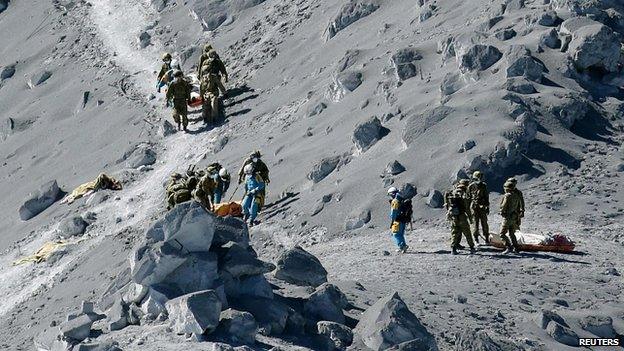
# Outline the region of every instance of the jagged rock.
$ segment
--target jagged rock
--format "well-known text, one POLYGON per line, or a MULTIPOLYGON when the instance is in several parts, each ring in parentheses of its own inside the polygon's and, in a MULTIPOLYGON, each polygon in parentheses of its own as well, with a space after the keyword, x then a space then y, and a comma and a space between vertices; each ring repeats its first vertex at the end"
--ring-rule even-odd
POLYGON ((254 275, 240 278, 237 287, 237 292, 233 295, 236 296, 244 295, 262 297, 271 299, 274 297, 272 288, 270 284, 263 275, 254 275))
POLYGON ((165 307, 166 302, 182 294, 175 288, 162 284, 156 284, 149 287, 148 291, 143 300, 141 306, 142 312, 155 318, 163 313, 167 313, 166 306, 165 307))
POLYGON ((571 128, 576 121, 583 119, 586 115, 592 111, 592 108, 587 100, 575 94, 571 94, 564 97, 556 104, 548 107, 548 111, 552 113, 562 124, 565 128, 571 128))
POLYGON ((413 184, 409 183, 406 183, 401 186, 400 191, 401 196, 405 199, 410 199, 416 195, 417 193, 417 189, 413 184))
POLYGON ((431 5, 429 5, 426 7, 421 8, 421 10, 418 18, 420 23, 424 22, 425 21, 433 16, 433 12, 435 8, 431 5))
POLYGON ((268 328, 268 334, 277 335, 283 333, 286 327, 289 315, 289 307, 286 305, 276 300, 258 297, 242 296, 233 302, 236 309, 249 312, 254 316, 261 327, 268 328))
POLYGON ((142 143, 136 146, 131 147, 123 156, 118 162, 125 162, 126 167, 135 169, 142 166, 146 166, 153 165, 156 161, 156 152, 152 149, 150 145, 142 143))
POLYGON ((356 49, 351 49, 353 50, 348 50, 346 51, 344 56, 338 61, 337 66, 336 68, 338 72, 342 72, 353 66, 358 59, 360 54, 360 51, 356 49))
POLYGON ((613 321, 611 317, 605 316, 588 316, 580 319, 580 324, 583 329, 601 338, 614 338, 618 335, 613 326, 613 321))
POLYGON ((525 7, 525 1, 523 0, 505 0, 505 12, 510 11, 516 11, 521 9, 525 7))
POLYGON ((434 126, 453 112, 452 108, 443 105, 419 114, 411 115, 407 121, 403 131, 402 139, 405 144, 409 146, 413 142, 430 128, 434 126))
POLYGON ((88 224, 81 216, 75 216, 66 218, 59 223, 57 230, 57 234, 60 238, 65 239, 70 238, 74 236, 79 236, 83 235, 88 225, 88 224))
POLYGON ((317 288, 308 298, 304 305, 304 314, 309 318, 315 320, 330 321, 343 324, 345 323, 345 317, 343 311, 347 306, 348 302, 346 296, 341 292, 339 288, 332 284, 326 283, 317 288))
POLYGON ((555 26, 557 23, 559 19, 556 12, 551 10, 546 12, 542 13, 538 20, 538 24, 542 25, 543 26, 555 26))
POLYGON ((505 28, 507 29, 502 29, 495 32, 494 36, 498 39, 502 41, 505 41, 511 39, 517 35, 516 31, 514 29, 510 28, 505 28))
POLYGON ((488 31, 498 23, 504 19, 504 16, 497 16, 489 18, 480 25, 479 26, 479 30, 484 31, 488 31))
POLYGON ((430 347, 434 347, 435 341, 433 337, 420 322, 416 316, 411 312, 396 292, 394 292, 378 301, 372 306, 365 311, 355 329, 355 332, 366 346, 375 351, 384 350, 407 341, 419 339, 421 347, 426 350, 430 347))
POLYGON ((366 209, 361 211, 357 211, 349 215, 350 216, 346 219, 345 226, 345 230, 349 231, 361 228, 368 223, 371 219, 371 214, 370 210, 366 209))
POLYGON ((565 326, 568 326, 564 319, 555 312, 547 310, 542 310, 536 314, 533 319, 536 324, 542 329, 546 329, 547 325, 552 321, 556 321, 555 322, 565 326))
POLYGON ((464 53, 460 56, 459 69, 464 73, 474 71, 482 71, 488 69, 502 57, 502 53, 494 46, 477 44, 472 46, 464 53))
POLYGON ((319 182, 325 178, 334 171, 339 164, 341 160, 341 156, 333 156, 329 157, 326 157, 320 160, 320 162, 314 166, 312 170, 307 177, 315 183, 319 182))
POLYGON ((498 338, 495 339, 488 334, 485 330, 466 330, 456 335, 455 350, 460 351, 466 350, 481 351, 510 351, 521 350, 519 348, 509 341, 501 340, 498 338))
POLYGON ((388 133, 388 130, 381 125, 381 121, 375 116, 364 122, 357 125, 353 133, 352 141, 355 145, 357 150, 361 153, 365 152, 388 133))
POLYGON ((574 64, 578 69, 585 70, 592 68, 596 68, 601 69, 607 72, 616 72, 621 53, 621 46, 616 34, 608 27, 601 24, 582 26, 574 32, 569 47, 568 51, 573 60, 574 64))
POLYGON ((277 267, 275 274, 275 278, 294 284, 304 286, 312 286, 316 287, 327 282, 327 272, 318 259, 313 255, 309 253, 299 246, 295 247, 282 253, 277 262, 277 267))
POLYGON ((560 29, 561 33, 571 35, 579 29, 586 26, 593 25, 600 25, 600 23, 588 17, 582 16, 580 17, 572 17, 562 22, 560 29))
POLYGON ((43 184, 38 191, 34 193, 31 193, 24 203, 19 209, 20 218, 25 221, 34 217, 49 207, 63 196, 63 193, 58 186, 56 179, 43 184))
POLYGON ((63 338, 72 340, 76 342, 79 342, 89 337, 91 328, 93 321, 88 315, 82 315, 78 317, 62 323, 59 326, 60 331, 63 338))
POLYGON ((185 262, 179 266, 163 279, 162 283, 178 289, 182 294, 186 294, 199 291, 213 289, 215 288, 215 281, 218 277, 218 267, 216 253, 187 253, 185 262))
POLYGON ((242 219, 229 216, 227 217, 220 217, 216 218, 215 227, 215 232, 213 237, 212 246, 219 247, 230 242, 234 242, 244 247, 249 247, 249 236, 248 227, 242 219))
POLYGON ((179 250, 164 242, 160 242, 155 244, 147 243, 143 243, 135 250, 130 262, 132 278, 135 283, 148 286, 159 283, 162 281, 171 273, 185 262, 187 258, 182 255, 179 250))
POLYGON ((399 50, 391 56, 391 63, 393 64, 398 79, 401 81, 414 77, 418 74, 418 70, 416 66, 416 62, 422 59, 422 55, 414 48, 405 48, 399 50))
POLYGON ((529 80, 541 83, 544 70, 543 64, 530 55, 530 51, 523 46, 514 45, 510 47, 509 51, 506 53, 507 61, 507 67, 506 72, 507 78, 514 77, 524 77, 529 80))
POLYGON ((387 165, 385 170, 385 174, 393 175, 397 175, 404 172, 406 170, 404 166, 396 160, 392 162, 391 162, 387 165))
POLYGON ((215 330, 219 322, 221 307, 221 302, 214 290, 205 290, 181 296, 166 302, 166 308, 169 315, 170 325, 174 332, 181 334, 192 333, 196 335, 209 334, 215 330))
POLYGON ((127 304, 139 304, 146 296, 150 288, 146 286, 134 283, 130 283, 128 287, 122 295, 122 301, 127 304))
MULTIPOLYGON (((13 77, 16 71, 16 64, 11 64, 13 65, 4 66, 0 72, 0 80, 4 80, 9 79, 13 77)), ((1 4, 0 7, 1 8, 1 4)))
POLYGON ((429 207, 434 208, 442 208, 444 203, 444 198, 441 192, 435 189, 434 189, 430 191, 428 197, 427 195, 426 203, 429 207))
POLYGON ((324 102, 319 102, 311 108, 310 109, 308 112, 308 117, 310 117, 318 115, 324 111, 327 107, 327 104, 324 102))
POLYGON ((226 336, 236 343, 249 344, 254 344, 256 335, 258 331, 258 326, 254 317, 251 313, 238 311, 233 309, 228 309, 220 313, 220 320, 218 330, 219 332, 223 332, 226 336))
POLYGON ((579 344, 578 340, 578 336, 575 332, 568 328, 554 321, 550 321, 546 328, 546 332, 554 339, 558 342, 570 346, 577 347, 579 344))
POLYGON ((461 75, 453 72, 448 72, 444 77, 440 85, 440 92, 443 97, 448 96, 458 91, 466 85, 461 75))
POLYGON ((553 49, 560 48, 561 46, 561 40, 559 39, 557 30, 554 28, 541 35, 540 38, 540 44, 550 48, 553 49))
POLYGON ((514 77, 508 78, 505 83, 504 88, 509 91, 514 92, 521 94, 532 94, 537 92, 533 84, 521 77, 514 77))
MULTIPOLYGON (((215 231, 216 216, 212 213, 207 212, 198 202, 194 201, 179 204, 166 214, 163 220, 159 221, 162 228, 163 239, 177 249, 189 252, 207 252, 211 246, 215 231)), ((154 226, 158 226, 158 222, 154 226)))
POLYGON ((44 69, 45 70, 42 70, 38 71, 31 76, 28 82, 29 87, 31 87, 31 89, 35 86, 41 85, 51 77, 52 77, 52 72, 49 71, 44 69))
POLYGON ((148 32, 144 31, 145 32, 141 32, 138 38, 140 48, 142 49, 145 48, 151 44, 151 36, 148 32))
POLYGON ((159 126, 158 133, 161 137, 166 137, 170 135, 175 134, 177 130, 176 129, 168 120, 166 120, 159 126))
POLYGON ((362 81, 362 73, 355 71, 345 71, 338 74, 330 85, 327 94, 327 98, 334 102, 338 102, 342 100, 347 94, 355 90, 361 85, 362 81))
POLYGON ((476 142, 474 140, 470 139, 468 140, 466 140, 460 147, 458 151, 459 153, 463 153, 470 150, 476 146, 476 142))
POLYGON ((335 348, 339 350, 345 350, 348 346, 352 344, 353 340, 353 333, 351 329, 346 326, 342 324, 337 323, 328 321, 319 321, 317 324, 317 333, 326 337, 330 339, 333 343, 335 348))
POLYGON ((220 268, 226 271, 236 278, 243 276, 248 276, 259 275, 273 271, 275 267, 273 264, 262 261, 258 259, 245 248, 239 245, 234 243, 229 248, 224 258, 220 268))
POLYGON ((128 319, 129 311, 128 305, 123 303, 120 298, 119 300, 118 298, 106 314, 107 318, 106 322, 107 324, 107 328, 109 331, 113 331, 122 329, 129 325, 128 319))
POLYGON ((369 15, 378 9, 380 4, 375 0, 350 0, 345 4, 343 5, 331 21, 326 30, 326 40, 328 40, 335 36, 339 32, 360 19, 369 15))

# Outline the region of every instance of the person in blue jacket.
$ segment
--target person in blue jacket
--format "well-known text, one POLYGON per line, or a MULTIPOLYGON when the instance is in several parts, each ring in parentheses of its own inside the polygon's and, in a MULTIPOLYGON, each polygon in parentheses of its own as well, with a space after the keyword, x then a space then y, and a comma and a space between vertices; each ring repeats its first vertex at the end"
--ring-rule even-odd
POLYGON ((407 200, 404 200, 399 191, 396 187, 389 187, 387 194, 391 197, 390 204, 391 209, 390 214, 391 223, 390 227, 393 238, 397 246, 396 253, 406 253, 409 247, 406 243, 404 235, 407 223, 411 222, 411 201, 407 200))
POLYGON ((245 181, 245 194, 242 203, 244 218, 250 227, 254 225, 257 216, 264 199, 261 198, 265 195, 263 191, 265 185, 264 181, 260 175, 256 173, 252 164, 249 164, 244 167, 245 181))

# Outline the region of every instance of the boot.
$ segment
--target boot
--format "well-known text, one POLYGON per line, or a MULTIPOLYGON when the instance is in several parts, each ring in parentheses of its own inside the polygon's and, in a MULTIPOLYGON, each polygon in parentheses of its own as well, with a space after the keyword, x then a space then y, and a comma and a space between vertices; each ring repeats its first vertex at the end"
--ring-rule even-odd
POLYGON ((458 255, 458 253, 457 248, 453 247, 452 250, 452 255, 458 255))
POLYGON ((511 247, 507 247, 505 251, 504 250, 502 254, 505 255, 506 255, 513 252, 513 249, 511 247))
POLYGON ((513 248, 513 252, 517 254, 521 252, 520 251, 519 246, 518 248, 517 246, 513 248))
POLYGON ((476 251, 475 247, 471 247, 470 250, 470 254, 475 254, 477 250, 476 251))
POLYGON ((181 123, 177 123, 177 130, 180 131, 181 129, 181 123))
POLYGON ((462 245, 460 244, 458 245, 457 245, 456 249, 463 250, 466 248, 462 245))

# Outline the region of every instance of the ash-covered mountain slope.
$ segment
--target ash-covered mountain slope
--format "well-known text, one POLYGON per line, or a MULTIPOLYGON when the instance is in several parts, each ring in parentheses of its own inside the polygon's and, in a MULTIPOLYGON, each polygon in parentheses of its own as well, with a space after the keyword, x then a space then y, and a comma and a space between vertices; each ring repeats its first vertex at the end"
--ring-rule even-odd
MULTIPOLYGON (((263 223, 251 231, 252 244, 262 259, 275 263, 283 251, 300 243, 318 257, 355 306, 363 309, 396 289, 443 349, 473 348, 466 336, 455 338, 454 332, 491 325, 495 341, 505 339, 521 349, 567 349, 550 332, 531 322, 541 309, 562 309, 569 328, 579 335, 589 335, 582 325, 583 318, 609 318, 621 336, 621 260, 617 254, 624 239, 621 234, 622 114, 624 7, 617 1, 550 0, 462 1, 286 1, 62 0, 50 2, 14 0, 0 3, 0 35, 0 140, 2 209, 0 213, 0 294, 6 297, 0 306, 0 346, 10 349, 32 349, 33 339, 45 329, 64 320, 82 300, 99 301, 113 280, 128 273, 128 258, 146 230, 166 213, 162 186, 171 172, 218 160, 234 173, 251 150, 260 149, 272 173, 263 223), (505 177, 518 176, 529 202, 524 227, 533 231, 562 231, 572 236, 589 256, 576 259, 545 255, 501 261, 494 252, 455 261, 446 259, 447 237, 440 193, 477 168, 484 172, 492 191, 498 192, 505 177), (194 122, 189 132, 164 136, 162 124, 172 116, 154 86, 161 53, 169 51, 179 58, 186 73, 193 71, 204 42, 216 47, 230 72, 229 95, 225 102, 227 121, 212 130, 194 122), (392 246, 385 234, 387 215, 385 191, 390 184, 401 187, 406 195, 415 196, 417 236, 407 238, 418 254, 397 258, 383 255, 392 246), (53 202, 31 218, 21 217, 20 208, 39 187, 55 180, 65 193, 104 172, 123 181, 123 191, 105 191, 69 205, 53 202), (44 242, 58 238, 67 221, 78 215, 87 221, 86 233, 48 264, 12 266, 12 261, 36 251, 44 242), (532 290, 523 286, 523 280, 539 286, 532 290), (484 298, 496 290, 503 298, 484 298), (361 280, 366 290, 346 280, 361 280), (523 308, 508 305, 517 299, 523 308), (426 274, 413 267, 428 267, 426 274)), ((133 326, 107 338, 120 340, 125 349, 180 349, 179 339, 156 329, 137 331, 133 326)), ((360 318, 359 310, 353 309, 349 317, 360 318)), ((489 345, 487 334, 477 339, 489 345)), ((499 220, 491 215, 493 231, 499 220)))

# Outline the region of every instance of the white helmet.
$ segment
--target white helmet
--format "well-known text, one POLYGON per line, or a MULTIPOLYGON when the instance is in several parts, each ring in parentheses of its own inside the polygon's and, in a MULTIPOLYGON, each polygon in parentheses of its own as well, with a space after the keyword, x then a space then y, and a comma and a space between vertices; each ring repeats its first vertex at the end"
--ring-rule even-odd
POLYGON ((387 192, 388 195, 393 196, 399 192, 399 190, 395 187, 390 187, 387 192))
POLYGON ((244 168, 243 170, 245 174, 249 175, 253 173, 254 169, 254 166, 251 164, 247 164, 244 168))
POLYGON ((227 178, 229 177, 229 173, 228 172, 225 168, 221 168, 219 171, 219 176, 222 178, 227 178))

